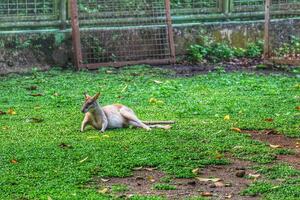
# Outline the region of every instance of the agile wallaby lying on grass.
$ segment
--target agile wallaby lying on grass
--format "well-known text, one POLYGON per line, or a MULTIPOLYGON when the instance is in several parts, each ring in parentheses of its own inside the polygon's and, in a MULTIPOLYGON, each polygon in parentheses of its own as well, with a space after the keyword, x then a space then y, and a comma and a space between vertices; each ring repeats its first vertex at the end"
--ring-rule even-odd
POLYGON ((95 129, 99 130, 103 133, 107 128, 122 128, 131 125, 135 127, 143 128, 149 131, 152 128, 157 128, 168 129, 172 127, 169 125, 161 125, 158 123, 165 124, 170 124, 175 123, 171 121, 169 122, 148 122, 148 125, 146 124, 147 122, 142 122, 135 114, 133 110, 125 106, 120 104, 108 105, 102 108, 97 101, 101 93, 98 93, 92 97, 84 93, 85 101, 82 108, 82 112, 85 113, 85 116, 81 126, 81 132, 83 132, 86 126, 89 125, 93 126, 95 129))

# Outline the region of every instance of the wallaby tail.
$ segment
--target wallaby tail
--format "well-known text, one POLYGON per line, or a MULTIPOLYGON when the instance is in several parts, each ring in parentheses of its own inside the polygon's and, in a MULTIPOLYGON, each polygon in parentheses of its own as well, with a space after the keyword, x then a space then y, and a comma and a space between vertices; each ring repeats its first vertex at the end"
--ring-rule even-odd
POLYGON ((177 122, 173 121, 142 121, 144 124, 149 125, 154 125, 161 124, 159 125, 167 124, 167 125, 171 124, 175 124, 177 122))

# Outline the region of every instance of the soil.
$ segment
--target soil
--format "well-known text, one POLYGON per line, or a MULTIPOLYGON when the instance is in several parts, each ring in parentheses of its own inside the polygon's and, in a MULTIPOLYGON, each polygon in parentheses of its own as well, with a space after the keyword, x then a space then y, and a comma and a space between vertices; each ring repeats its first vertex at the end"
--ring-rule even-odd
POLYGON ((263 60, 259 58, 254 59, 248 58, 243 58, 241 59, 234 59, 230 61, 215 64, 209 63, 201 63, 194 65, 188 62, 184 62, 180 64, 161 66, 155 66, 157 67, 171 70, 175 72, 175 76, 180 77, 190 77, 199 74, 205 74, 209 72, 218 71, 232 72, 237 71, 253 72, 263 74, 270 74, 277 73, 281 74, 283 73, 289 75, 294 75, 289 72, 289 68, 293 68, 293 66, 286 67, 267 65, 265 65, 263 60))
POLYGON ((300 139, 290 138, 276 132, 277 131, 271 130, 260 130, 262 131, 256 130, 244 130, 241 132, 245 133, 250 134, 254 140, 258 140, 267 143, 272 146, 278 148, 284 148, 289 149, 294 153, 290 155, 277 155, 277 160, 283 162, 288 163, 296 168, 300 170, 300 139))
POLYGON ((94 187, 99 188, 99 191, 103 191, 103 188, 108 188, 108 193, 118 197, 129 197, 133 195, 153 195, 166 197, 168 199, 185 199, 189 197, 202 196, 207 196, 213 199, 221 199, 246 200, 250 199, 253 200, 258 199, 258 197, 242 196, 239 193, 255 180, 247 178, 244 178, 249 174, 255 174, 255 172, 250 169, 251 163, 246 161, 233 160, 231 165, 226 165, 211 166, 199 170, 197 177, 206 178, 218 178, 222 180, 218 181, 214 180, 205 181, 194 178, 185 179, 173 178, 167 184, 177 187, 175 190, 158 190, 153 188, 156 183, 164 183, 162 179, 167 176, 163 173, 155 169, 147 170, 147 168, 142 168, 138 170, 135 170, 133 176, 125 178, 120 178, 102 179, 96 176, 93 181, 88 184, 88 187, 94 187), (128 191, 116 193, 110 190, 112 186, 119 184, 125 185, 128 187, 128 191))
POLYGON ((13 50, 15 51, 0 50, 0 75, 2 75, 10 73, 20 73, 29 72, 33 68, 37 68, 40 70, 48 70, 50 67, 45 59, 45 55, 42 54, 44 53, 38 53, 41 55, 36 55, 34 52, 29 49, 24 49, 22 50, 13 50))

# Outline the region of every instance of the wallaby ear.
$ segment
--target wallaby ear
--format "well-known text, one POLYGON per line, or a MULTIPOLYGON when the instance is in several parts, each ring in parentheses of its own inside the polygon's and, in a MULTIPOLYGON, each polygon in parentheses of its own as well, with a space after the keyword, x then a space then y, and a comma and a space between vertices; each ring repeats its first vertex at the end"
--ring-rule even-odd
POLYGON ((99 91, 93 98, 93 100, 97 100, 99 98, 100 94, 99 91))
POLYGON ((90 99, 91 97, 86 93, 88 92, 84 92, 84 96, 86 100, 90 99))

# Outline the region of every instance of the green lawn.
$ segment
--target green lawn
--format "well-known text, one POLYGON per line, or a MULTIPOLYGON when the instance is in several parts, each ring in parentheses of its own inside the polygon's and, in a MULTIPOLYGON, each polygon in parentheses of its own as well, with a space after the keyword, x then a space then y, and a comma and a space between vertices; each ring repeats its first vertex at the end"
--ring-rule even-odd
POLYGON ((5 111, 12 109, 17 113, 13 115, 0 115, 0 199, 72 199, 104 199, 109 197, 98 193, 96 189, 84 187, 93 176, 112 177, 122 177, 131 175, 133 168, 141 166, 155 166, 160 170, 177 177, 193 177, 192 169, 212 164, 226 164, 230 161, 223 154, 231 154, 238 158, 252 161, 261 167, 261 171, 271 180, 265 184, 259 181, 246 190, 245 194, 262 193, 265 198, 272 199, 287 197, 287 199, 297 199, 300 195, 300 184, 299 171, 293 170, 285 166, 265 167, 274 159, 274 155, 287 152, 282 150, 271 149, 268 145, 252 140, 249 136, 232 131, 232 127, 244 129, 275 129, 283 134, 293 137, 300 137, 300 112, 296 108, 300 103, 300 78, 278 75, 269 76, 240 73, 221 74, 215 73, 187 78, 173 78, 172 72, 138 66, 106 73, 106 69, 99 70, 99 73, 79 72, 53 70, 45 73, 35 73, 28 75, 11 75, 0 78, 0 110, 5 111), (80 111, 84 90, 91 94, 102 92, 101 104, 121 103, 133 108, 142 120, 176 120, 177 122, 171 130, 153 130, 149 132, 139 129, 123 129, 106 131, 106 136, 101 135, 95 130, 89 129, 84 133, 79 132, 81 122, 83 115, 80 111), (284 180, 277 184, 271 181, 277 175, 284 180), (38 87, 34 92, 25 89, 34 85, 38 87), (230 120, 224 120, 225 115, 229 115, 230 120), (39 93, 44 96, 30 96, 39 93), (266 121, 267 118, 272 118, 273 122, 266 121), (66 147, 62 148, 62 142, 66 147))

